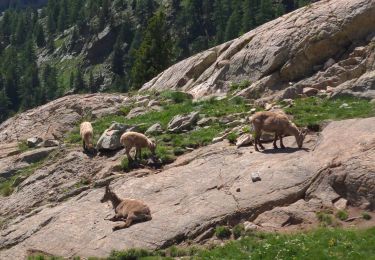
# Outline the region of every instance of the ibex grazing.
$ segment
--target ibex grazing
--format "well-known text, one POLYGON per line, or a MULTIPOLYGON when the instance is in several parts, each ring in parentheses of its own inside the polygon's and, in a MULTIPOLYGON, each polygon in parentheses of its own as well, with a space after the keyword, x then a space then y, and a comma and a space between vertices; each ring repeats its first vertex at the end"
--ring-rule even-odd
POLYGON ((105 189, 105 194, 101 200, 101 204, 107 201, 111 201, 112 204, 115 211, 115 216, 107 220, 114 221, 124 221, 125 223, 118 225, 113 227, 113 231, 121 229, 130 227, 133 222, 141 222, 148 221, 152 219, 151 214, 149 207, 139 200, 127 199, 120 199, 114 192, 110 190, 109 185, 107 185, 105 189))
POLYGON ((261 112, 258 112, 253 115, 250 120, 253 126, 255 133, 255 150, 259 152, 257 144, 263 149, 264 149, 263 145, 260 142, 260 138, 262 131, 271 132, 275 133, 275 138, 273 143, 274 149, 278 148, 276 144, 277 139, 280 138, 280 144, 281 148, 285 148, 283 143, 282 136, 286 134, 295 136, 298 147, 302 149, 303 142, 307 132, 299 130, 294 123, 290 121, 286 114, 278 112, 265 111, 261 112))

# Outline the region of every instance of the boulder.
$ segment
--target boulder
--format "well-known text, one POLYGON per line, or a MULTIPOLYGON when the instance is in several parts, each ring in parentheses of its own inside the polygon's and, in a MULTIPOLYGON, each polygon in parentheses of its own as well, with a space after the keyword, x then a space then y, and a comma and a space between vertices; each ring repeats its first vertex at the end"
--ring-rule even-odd
POLYGON ((43 139, 39 137, 31 137, 33 138, 28 138, 27 141, 27 145, 29 148, 33 148, 35 147, 42 142, 43 142, 43 139))
POLYGON ((338 210, 345 210, 347 207, 348 201, 346 199, 342 198, 341 198, 334 203, 334 207, 338 210))
POLYGON ((144 107, 136 107, 131 110, 130 111, 126 117, 127 119, 131 119, 133 118, 147 113, 149 111, 144 107))
POLYGON ((55 147, 60 145, 59 141, 58 140, 50 139, 46 139, 48 140, 44 140, 41 144, 42 147, 55 147))
POLYGON ((127 125, 122 124, 115 122, 107 129, 106 129, 99 139, 96 148, 99 150, 116 150, 121 148, 122 146, 120 142, 120 138, 123 133, 127 131, 134 131, 138 127, 127 125))
POLYGON ((53 147, 42 148, 29 151, 21 154, 18 160, 21 162, 25 162, 30 164, 33 163, 37 162, 45 158, 52 152, 56 150, 58 148, 55 146, 51 146, 53 147))
POLYGON ((217 118, 215 117, 205 117, 201 119, 197 122, 197 125, 201 127, 205 126, 210 125, 216 121, 217 121, 217 118))
POLYGON ((253 141, 253 136, 250 134, 245 134, 241 135, 241 136, 237 138, 236 144, 237 148, 244 146, 251 145, 253 141))
POLYGON ((168 124, 168 131, 176 133, 176 132, 180 132, 192 129, 193 126, 196 125, 197 122, 199 118, 199 112, 193 112, 187 115, 178 115, 173 118, 168 124))
POLYGON ((325 63, 323 69, 324 67, 324 71, 325 70, 334 65, 336 62, 333 58, 329 58, 325 63))
POLYGON ((302 93, 307 96, 309 97, 314 96, 318 94, 319 90, 314 88, 306 87, 305 89, 304 87, 302 93))
POLYGON ((164 130, 163 129, 160 123, 157 123, 153 125, 147 129, 145 133, 148 134, 158 134, 163 133, 164 130))

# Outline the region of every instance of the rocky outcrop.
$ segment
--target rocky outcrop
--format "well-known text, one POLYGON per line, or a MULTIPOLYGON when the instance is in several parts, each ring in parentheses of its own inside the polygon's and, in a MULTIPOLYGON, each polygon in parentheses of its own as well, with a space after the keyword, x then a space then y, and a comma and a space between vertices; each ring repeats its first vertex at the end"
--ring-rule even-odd
POLYGON ((264 153, 253 153, 253 147, 245 147, 238 149, 225 141, 201 148, 180 157, 173 163, 157 174, 149 170, 143 170, 120 175, 111 169, 121 158, 115 157, 109 160, 102 156, 93 159, 82 153, 72 150, 64 150, 59 159, 44 166, 27 179, 23 181, 16 192, 7 198, 0 198, 0 213, 2 218, 7 220, 5 229, 1 231, 0 242, 0 258, 23 258, 28 248, 68 257, 78 255, 83 257, 108 255, 112 249, 123 249, 133 247, 160 248, 189 239, 196 239, 207 230, 218 224, 234 224, 241 220, 256 221, 260 225, 266 225, 268 219, 281 226, 296 223, 302 219, 311 217, 312 212, 300 213, 315 203, 333 204, 341 197, 347 199, 349 203, 373 209, 374 201, 373 162, 375 158, 375 118, 356 119, 330 123, 319 136, 308 136, 303 149, 296 149, 294 137, 285 137, 286 150, 272 150, 272 144, 267 144, 264 153), (123 230, 112 232, 113 223, 104 219, 113 215, 111 206, 99 202, 104 192, 103 187, 108 180, 102 178, 113 172, 111 187, 123 198, 136 198, 145 201, 151 210, 153 219, 148 222, 140 223, 123 230), (258 173, 261 181, 251 182, 252 173, 258 173), (280 207, 266 216, 262 214, 276 207, 280 207), (287 210, 281 207, 299 202, 287 210), (324 196, 330 190, 337 195, 324 196))
MULTIPOLYGON (((153 90, 176 89, 185 90, 197 97, 201 97, 208 94, 218 94, 228 92, 230 83, 237 83, 246 80, 253 83, 247 89, 243 90, 242 95, 252 98, 259 98, 265 94, 271 96, 278 94, 286 98, 284 92, 278 92, 293 85, 296 95, 302 94, 303 87, 324 89, 328 86, 335 87, 348 81, 361 77, 365 72, 374 70, 373 38, 375 19, 375 2, 370 0, 325 0, 312 4, 276 19, 253 30, 236 39, 198 54, 174 65, 144 85, 142 90, 153 90)), ((287 92, 290 98, 291 89, 287 92)))
POLYGON ((72 95, 60 98, 44 105, 17 115, 0 124, 0 147, 4 144, 27 139, 33 137, 39 137, 46 140, 62 139, 65 133, 72 130, 82 118, 87 117, 95 119, 108 114, 115 114, 119 113, 120 108, 127 105, 132 101, 125 95, 113 94, 87 94, 83 95, 72 95))

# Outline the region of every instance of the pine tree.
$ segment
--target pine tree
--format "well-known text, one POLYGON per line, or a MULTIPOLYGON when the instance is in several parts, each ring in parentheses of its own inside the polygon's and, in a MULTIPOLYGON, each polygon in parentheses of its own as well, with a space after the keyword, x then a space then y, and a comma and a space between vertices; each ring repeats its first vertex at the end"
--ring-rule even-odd
POLYGON ((124 67, 123 54, 124 56, 122 49, 122 42, 120 38, 118 38, 114 47, 113 56, 111 64, 112 71, 116 74, 120 76, 123 76, 124 74, 124 67))
POLYGON ((84 81, 82 72, 80 68, 78 68, 75 75, 73 84, 74 92, 77 93, 84 93, 86 88, 85 86, 85 82, 84 81))
POLYGON ((165 16, 163 12, 157 12, 150 20, 144 35, 144 37, 139 49, 136 51, 135 58, 135 62, 131 72, 132 84, 133 88, 138 88, 145 82, 155 76, 169 65, 171 60, 171 41, 165 23, 165 16))
POLYGON ((58 31, 62 32, 63 31, 64 31, 67 26, 68 17, 68 13, 67 0, 59 0, 61 1, 59 11, 57 26, 58 31))
POLYGON ((35 32, 36 43, 38 47, 44 47, 46 44, 45 36, 43 28, 40 24, 41 23, 37 23, 36 25, 35 32))

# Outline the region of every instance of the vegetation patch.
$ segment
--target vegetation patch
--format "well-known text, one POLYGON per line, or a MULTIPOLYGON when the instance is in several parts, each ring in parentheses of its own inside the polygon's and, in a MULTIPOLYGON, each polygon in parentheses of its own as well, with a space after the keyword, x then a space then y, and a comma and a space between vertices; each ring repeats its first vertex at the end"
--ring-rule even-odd
POLYGON ((226 239, 230 237, 231 236, 231 232, 229 228, 230 227, 222 226, 218 226, 217 228, 216 226, 215 233, 216 237, 220 239, 226 239))
POLYGON ((348 96, 346 97, 340 97, 332 99, 312 97, 295 100, 294 106, 285 109, 286 113, 293 115, 295 123, 299 126, 312 126, 317 125, 326 120, 338 120, 354 118, 361 118, 370 117, 375 115, 375 105, 368 100, 348 96))
POLYGON ((231 93, 242 90, 250 86, 251 84, 252 83, 248 80, 243 80, 245 81, 242 81, 238 83, 232 83, 230 86, 230 93, 231 93))
POLYGON ((372 216, 367 212, 363 212, 362 214, 362 218, 366 220, 371 220, 372 218, 372 216))
POLYGON ((349 216, 348 212, 344 210, 338 210, 340 211, 336 212, 335 216, 339 219, 343 221, 347 220, 349 216))

